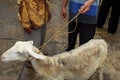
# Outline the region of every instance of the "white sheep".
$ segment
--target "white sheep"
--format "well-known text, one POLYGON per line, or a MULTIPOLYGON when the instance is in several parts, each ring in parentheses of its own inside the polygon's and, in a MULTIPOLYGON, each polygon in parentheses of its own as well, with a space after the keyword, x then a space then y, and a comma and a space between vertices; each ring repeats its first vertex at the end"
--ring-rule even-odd
POLYGON ((30 60, 32 64, 33 67, 37 73, 43 76, 45 80, 86 80, 90 78, 94 73, 96 70, 105 59, 107 55, 107 45, 105 41, 101 39, 95 39, 91 40, 87 43, 79 47, 68 52, 64 52, 60 54, 56 55, 49 57, 51 56, 46 56, 41 53, 40 54, 36 54, 40 51, 38 49, 33 46, 33 42, 32 41, 28 41, 24 42, 25 41, 20 41, 16 42, 14 46, 5 52, 1 57, 2 61, 11 61, 18 60, 23 61, 30 60))

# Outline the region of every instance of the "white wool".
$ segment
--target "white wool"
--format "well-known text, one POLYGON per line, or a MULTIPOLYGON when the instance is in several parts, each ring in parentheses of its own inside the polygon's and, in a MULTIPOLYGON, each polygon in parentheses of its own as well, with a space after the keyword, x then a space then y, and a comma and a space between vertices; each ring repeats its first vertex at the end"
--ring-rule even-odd
POLYGON ((10 61, 10 60, 15 60, 15 58, 14 58, 15 56, 19 58, 17 59, 16 60, 23 60, 24 57, 24 60, 26 60, 29 59, 29 57, 33 57, 33 59, 31 60, 33 67, 36 71, 38 74, 43 75, 45 79, 45 80, 64 80, 64 79, 67 79, 67 80, 86 80, 89 79, 91 75, 93 75, 93 73, 96 71, 97 68, 101 65, 101 63, 104 61, 107 55, 107 45, 106 42, 103 40, 102 39, 94 39, 89 41, 89 42, 73 50, 68 52, 63 52, 63 53, 59 54, 58 55, 52 56, 51 57, 46 56, 41 53, 41 54, 37 54, 35 52, 39 52, 39 50, 32 45, 33 43, 30 42, 28 41, 28 42, 18 42, 13 47, 4 53, 2 56, 2 57, 5 57, 5 59, 3 59, 3 61, 10 61), (7 59, 7 58, 10 58, 8 56, 10 56, 11 55, 11 52, 12 54, 15 55, 14 57, 11 56, 11 58, 10 59, 7 59), (16 55, 16 54, 18 54, 19 51, 19 55, 16 55), (12 51, 15 51, 12 53, 12 51), (26 44, 26 46, 24 44, 26 44), (27 46, 29 46, 28 48, 27 46), (22 57, 21 56, 22 55, 22 57))

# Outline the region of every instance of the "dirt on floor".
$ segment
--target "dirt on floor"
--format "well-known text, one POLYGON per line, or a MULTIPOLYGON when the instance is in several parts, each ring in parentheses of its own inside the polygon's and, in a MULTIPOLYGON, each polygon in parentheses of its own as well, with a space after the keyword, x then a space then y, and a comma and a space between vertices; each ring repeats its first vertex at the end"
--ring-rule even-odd
MULTIPOLYGON (((24 32, 17 15, 18 9, 17 5, 16 0, 0 0, 0 45, 1 43, 0 50, 0 55, 12 46, 13 46, 16 41, 20 40, 24 40, 23 37, 23 32, 24 32)), ((92 76, 90 80, 120 80, 120 24, 116 33, 112 35, 107 33, 107 29, 108 19, 107 19, 105 24, 103 28, 101 29, 97 29, 96 31, 95 38, 104 39, 108 44, 109 45, 108 49, 108 53, 107 57, 105 61, 102 65, 100 70, 96 71, 96 73, 92 76), (99 75, 99 71, 103 73, 103 75, 99 75)), ((42 80, 42 77, 38 76, 35 72, 34 70, 26 68, 25 66, 24 69, 23 68, 24 62, 14 62, 8 63, 0 62, 0 80, 42 80), (23 69, 23 71, 21 75, 20 74, 22 69, 23 69)), ((66 20, 62 20, 60 17, 61 0, 50 0, 50 9, 52 13, 52 17, 50 22, 45 25, 47 25, 46 38, 46 42, 55 34, 57 35, 64 32, 67 32, 67 26, 61 31, 60 32, 60 28, 64 26, 67 22, 67 18, 66 20)), ((67 35, 63 35, 53 39, 45 46, 43 50, 50 55, 55 55, 60 53, 64 51, 64 50, 67 46, 67 35)), ((78 46, 77 44, 76 47, 78 46)))

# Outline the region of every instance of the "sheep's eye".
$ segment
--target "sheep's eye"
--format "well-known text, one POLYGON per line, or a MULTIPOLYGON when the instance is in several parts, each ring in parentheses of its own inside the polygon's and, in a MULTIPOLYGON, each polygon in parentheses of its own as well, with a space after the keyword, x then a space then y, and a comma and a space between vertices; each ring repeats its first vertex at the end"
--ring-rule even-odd
POLYGON ((18 51, 17 54, 20 56, 24 56, 24 54, 22 54, 22 53, 18 51))
POLYGON ((17 54, 20 54, 20 52, 17 52, 17 54))

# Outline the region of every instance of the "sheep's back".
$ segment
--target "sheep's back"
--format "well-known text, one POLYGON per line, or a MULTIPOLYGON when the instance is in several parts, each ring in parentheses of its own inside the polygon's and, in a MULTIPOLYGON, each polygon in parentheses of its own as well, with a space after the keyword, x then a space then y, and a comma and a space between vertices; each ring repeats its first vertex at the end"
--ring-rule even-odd
MULTIPOLYGON (((69 79, 70 77, 70 80, 85 80, 89 78, 96 70, 98 67, 104 60, 106 56, 107 52, 107 44, 102 40, 92 40, 87 43, 69 52, 65 52, 58 55, 56 55, 52 57, 50 57, 46 59, 41 62, 41 60, 36 60, 37 65, 39 68, 40 72, 38 73, 43 74, 44 74, 44 76, 60 78, 69 79)), ((59 79, 62 80, 64 79, 59 79)))

